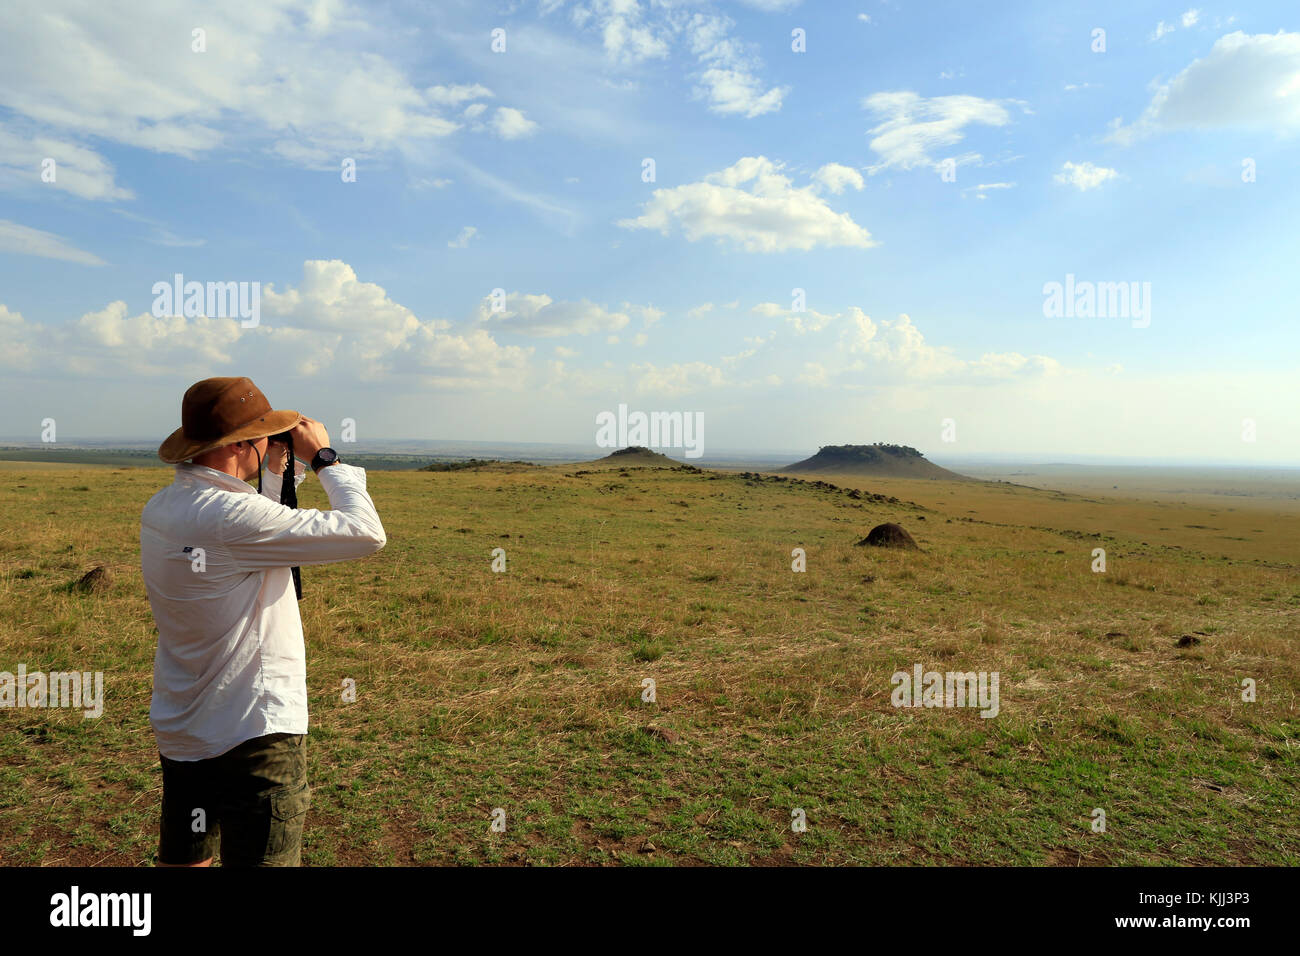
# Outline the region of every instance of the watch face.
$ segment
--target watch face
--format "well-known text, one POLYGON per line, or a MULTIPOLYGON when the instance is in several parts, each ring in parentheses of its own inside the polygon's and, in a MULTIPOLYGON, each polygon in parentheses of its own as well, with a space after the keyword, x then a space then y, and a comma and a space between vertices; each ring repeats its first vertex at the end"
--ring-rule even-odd
POLYGON ((332 462, 336 460, 338 456, 336 451, 331 448, 321 449, 320 456, 323 462, 332 462))

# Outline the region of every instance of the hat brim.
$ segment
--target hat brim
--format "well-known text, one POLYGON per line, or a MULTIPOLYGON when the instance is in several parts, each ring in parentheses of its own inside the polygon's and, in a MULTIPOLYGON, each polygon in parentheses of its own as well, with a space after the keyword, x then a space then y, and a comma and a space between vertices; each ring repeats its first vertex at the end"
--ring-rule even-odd
POLYGON ((185 438, 183 428, 175 430, 161 445, 157 453, 161 460, 170 464, 176 464, 208 451, 239 441, 254 440, 290 430, 302 420, 300 412, 289 410, 274 410, 230 433, 212 441, 198 441, 185 438))

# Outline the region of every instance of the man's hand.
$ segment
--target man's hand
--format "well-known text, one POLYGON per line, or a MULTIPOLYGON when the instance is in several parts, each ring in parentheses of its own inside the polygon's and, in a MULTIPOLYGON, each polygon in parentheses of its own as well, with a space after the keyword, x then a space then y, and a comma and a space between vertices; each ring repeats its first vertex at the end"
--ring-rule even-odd
POLYGON ((293 437, 295 453, 296 457, 310 463, 319 449, 329 446, 330 441, 325 425, 304 415, 299 424, 295 426, 291 433, 293 437))

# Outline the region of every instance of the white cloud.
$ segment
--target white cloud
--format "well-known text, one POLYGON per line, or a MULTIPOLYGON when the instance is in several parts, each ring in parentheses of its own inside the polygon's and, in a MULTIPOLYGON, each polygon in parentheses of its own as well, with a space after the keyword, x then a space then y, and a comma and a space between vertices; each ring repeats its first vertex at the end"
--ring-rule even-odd
MULTIPOLYGON (((606 61, 616 68, 630 68, 649 61, 668 59, 675 44, 685 44, 686 52, 695 59, 697 70, 689 75, 694 82, 694 95, 707 103, 713 113, 751 118, 779 110, 789 87, 769 87, 758 75, 763 64, 755 46, 733 36, 734 22, 727 16, 686 10, 690 5, 667 0, 652 0, 644 5, 636 0, 593 0, 573 6, 569 17, 578 29, 596 32, 600 35, 606 61)), ((790 9, 798 0, 747 0, 751 5, 772 10, 790 9)), ((614 89, 636 89, 634 80, 605 77, 601 82, 614 89)))
POLYGON ((462 84, 460 85, 444 86, 440 85, 427 88, 424 93, 428 102, 455 107, 464 102, 486 98, 492 98, 494 95, 491 90, 479 84, 462 84))
POLYGON ((0 60, 0 107, 56 136, 93 137, 138 148, 194 158, 222 146, 264 148, 290 161, 313 166, 345 156, 370 156, 395 148, 417 147, 455 132, 460 124, 442 112, 492 92, 477 83, 417 88, 402 68, 357 39, 373 29, 365 13, 347 4, 309 0, 233 0, 217 5, 191 0, 136 4, 128 17, 116 8, 87 0, 46 0, 35 7, 0 3, 0 35, 6 38, 6 53, 0 60), (191 49, 191 24, 206 29, 206 52, 191 49))
POLYGON ((813 179, 820 183, 833 193, 840 194, 847 185, 859 191, 864 188, 864 179, 858 171, 850 167, 836 163, 828 163, 817 170, 813 175, 813 179))
POLYGON ((263 379, 288 373, 303 376, 336 370, 350 378, 393 382, 405 377, 427 387, 522 389, 527 380, 532 349, 500 346, 484 328, 472 328, 462 334, 450 331, 450 323, 440 319, 423 320, 388 296, 383 287, 358 280, 352 267, 342 261, 305 261, 302 282, 277 293, 272 283, 263 285, 260 324, 245 329, 237 318, 166 316, 158 318, 149 311, 131 315, 125 302, 119 300, 60 325, 34 325, 0 305, 0 344, 10 357, 27 355, 27 369, 95 378, 189 374, 204 375, 264 370, 263 379))
POLYGON ((504 330, 518 334, 539 337, 556 337, 572 335, 584 335, 619 330, 628 325, 630 318, 627 312, 612 311, 585 299, 578 301, 556 301, 546 294, 530 294, 514 292, 506 296, 503 310, 493 312, 491 297, 485 297, 477 307, 476 317, 479 322, 491 323, 504 330))
POLYGON ((779 110, 789 87, 772 87, 765 90, 765 85, 756 73, 762 64, 752 46, 729 36, 735 23, 726 17, 697 14, 688 23, 686 30, 691 51, 698 59, 702 69, 698 76, 697 95, 707 100, 711 111, 723 115, 739 115, 750 118, 779 110))
POLYGON ((750 253, 841 246, 868 248, 877 244, 866 229, 855 223, 847 213, 836 213, 811 186, 793 188, 781 165, 761 156, 743 158, 729 168, 706 176, 704 181, 655 191, 638 218, 619 220, 617 225, 631 229, 654 229, 667 236, 679 226, 689 242, 712 237, 733 241, 750 253))
POLYGON ((714 310, 715 306, 712 302, 707 302, 688 310, 687 315, 689 318, 698 319, 702 317, 706 314, 714 310))
POLYGON ((1239 31, 1221 37, 1206 56, 1191 63, 1168 83, 1159 87, 1142 116, 1129 127, 1117 123, 1108 138, 1123 144, 1163 130, 1207 130, 1237 127, 1292 133, 1300 129, 1300 32, 1248 35, 1239 31))
POLYGON ((620 63, 638 63, 648 59, 666 58, 670 49, 664 34, 645 22, 638 0, 595 0, 590 9, 590 13, 584 12, 575 16, 575 22, 581 17, 580 27, 593 15, 601 33, 605 51, 610 58, 620 63))
POLYGON ((669 396, 684 394, 726 384, 726 377, 721 369, 703 362, 688 362, 659 368, 649 363, 631 365, 630 372, 639 375, 635 385, 637 392, 669 396))
POLYGON ((86 346, 97 347, 120 361, 127 371, 151 374, 164 374, 174 364, 219 366, 229 364, 233 358, 232 347, 238 342, 242 330, 238 321, 217 318, 173 316, 157 318, 148 312, 129 317, 126 302, 116 301, 101 310, 86 313, 73 324, 66 337, 86 346))
POLYGON ((95 254, 71 246, 59 236, 6 220, 0 220, 0 252, 16 254, 21 254, 72 262, 84 265, 99 266, 107 264, 95 254))
POLYGON ((1195 9, 1190 9, 1182 14, 1181 19, 1181 25, 1185 28, 1189 28, 1195 25, 1199 19, 1199 10, 1195 9))
MULTIPOLYGON (((931 155, 936 150, 956 145, 964 139, 965 128, 973 124, 1001 127, 1011 122, 1010 113, 1001 102, 968 95, 955 95, 926 98, 908 90, 873 94, 862 101, 862 107, 882 120, 868 132, 874 135, 869 147, 880 156, 880 163, 868 170, 873 173, 891 167, 907 170, 920 166, 937 168, 940 162, 931 155)), ((959 164, 980 161, 979 153, 968 153, 955 158, 959 164)))
MULTIPOLYGON (((751 313, 768 318, 780 318, 790 324, 795 334, 800 335, 818 332, 825 328, 838 317, 837 315, 821 313, 814 310, 795 311, 778 303, 758 303, 751 309, 751 313)), ((854 314, 857 309, 849 311, 854 314)))
POLYGON ((983 200, 987 198, 988 191, 995 190, 1011 189, 1015 187, 1017 183, 1011 182, 998 182, 994 183, 979 184, 975 186, 966 188, 962 190, 963 197, 966 193, 974 192, 977 199, 983 200))
POLYGON ((1160 20, 1150 38, 1153 41, 1158 41, 1170 33, 1174 31, 1175 27, 1160 20))
POLYGON ((42 135, 23 135, 0 125, 0 185, 10 182, 21 183, 30 187, 64 191, 84 199, 109 201, 134 199, 133 191, 116 185, 113 166, 96 152, 67 139, 42 135), (52 183, 42 178, 47 160, 53 160, 52 183))
POLYGON ((471 240, 478 233, 476 227, 466 226, 461 231, 457 238, 447 242, 448 248, 466 248, 471 240))
POLYGON ((495 133, 503 139, 511 140, 529 136, 537 130, 538 124, 526 118, 522 111, 508 107, 500 107, 495 110, 490 124, 495 133))
POLYGON ((956 356, 950 348, 931 346, 905 313, 894 320, 874 321, 859 309, 852 309, 846 317, 848 325, 840 340, 850 353, 866 357, 849 367, 849 371, 860 372, 875 366, 884 366, 907 378, 935 379, 942 378, 1000 379, 1025 374, 1035 375, 1054 374, 1061 368, 1055 360, 1042 355, 1024 356, 1017 353, 986 353, 977 360, 964 360, 956 356))
POLYGON ((869 14, 863 13, 859 13, 856 18, 861 22, 868 23, 868 24, 872 22, 872 19, 869 14))
POLYGON ((1101 167, 1087 161, 1077 164, 1067 161, 1063 165, 1061 171, 1054 176, 1054 181, 1064 184, 1072 185, 1081 191, 1098 188, 1105 182, 1118 177, 1117 171, 1111 168, 1101 167))
POLYGON ((0 367, 15 369, 28 369, 34 365, 38 347, 38 331, 31 323, 27 323, 19 312, 9 310, 5 305, 0 304, 0 367))
POLYGON ((765 335, 746 337, 745 341, 750 347, 734 355, 722 357, 722 364, 729 368, 733 367, 757 354, 763 347, 774 339, 777 333, 774 329, 765 335))
POLYGON ((663 318, 665 312, 651 306, 642 306, 624 302, 623 309, 632 317, 641 319, 645 328, 651 327, 663 318))

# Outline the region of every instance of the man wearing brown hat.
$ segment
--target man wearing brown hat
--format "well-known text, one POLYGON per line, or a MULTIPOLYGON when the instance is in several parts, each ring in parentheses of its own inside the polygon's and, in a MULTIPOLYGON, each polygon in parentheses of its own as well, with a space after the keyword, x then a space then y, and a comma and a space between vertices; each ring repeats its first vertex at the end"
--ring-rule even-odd
MULTIPOLYGON (((150 717, 160 755, 163 781, 159 866, 209 866, 219 843, 223 865, 298 866, 303 823, 310 800, 305 749, 308 721, 304 638, 291 569, 364 557, 385 547, 386 535, 366 487, 365 470, 339 462, 323 425, 294 411, 275 411, 249 378, 207 378, 188 389, 182 403, 182 426, 160 446, 159 457, 177 466, 173 483, 152 497, 142 513, 141 542, 143 576, 159 634, 150 717), (268 437, 290 431, 295 454, 310 462, 329 498, 331 511, 297 510, 278 502, 289 449, 268 437), (245 482, 257 476, 257 492, 245 482)), ((294 487, 305 478, 305 467, 295 462, 294 487)))

